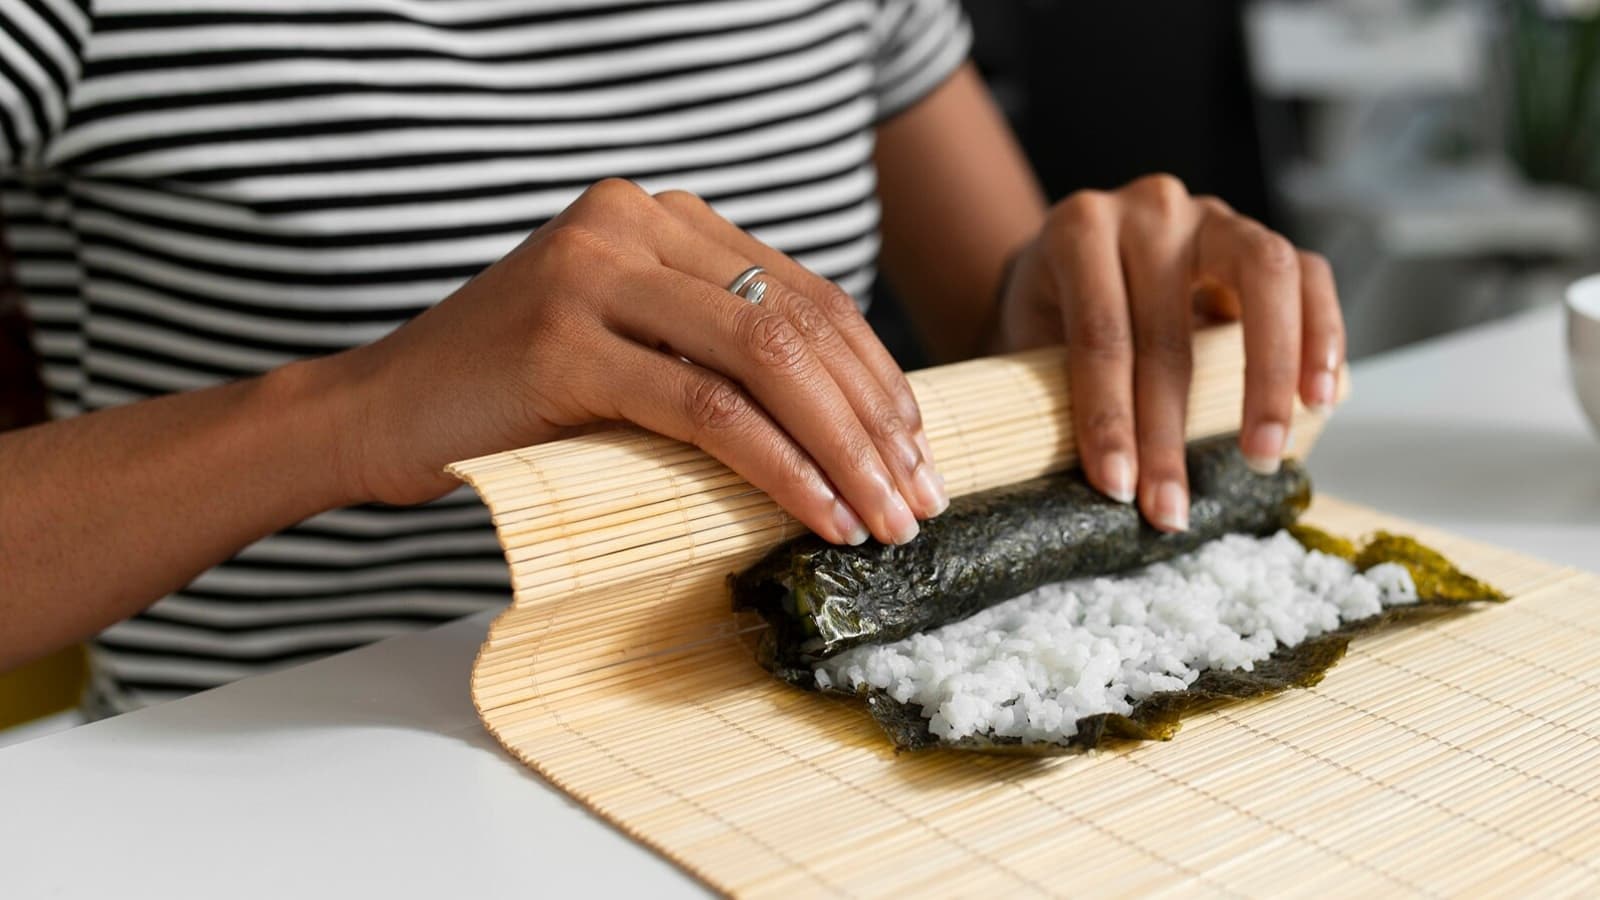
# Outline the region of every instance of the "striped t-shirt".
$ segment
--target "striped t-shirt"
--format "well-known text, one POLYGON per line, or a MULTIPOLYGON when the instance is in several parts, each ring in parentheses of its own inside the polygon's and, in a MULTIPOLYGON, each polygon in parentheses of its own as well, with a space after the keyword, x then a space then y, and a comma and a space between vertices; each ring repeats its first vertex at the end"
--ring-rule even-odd
MULTIPOLYGON (((602 177, 628 176, 649 190, 684 189, 705 196, 727 217, 862 298, 871 282, 878 243, 871 127, 926 94, 962 62, 968 32, 957 0, 6 0, 0 6, 0 216, 44 364, 53 411, 60 417, 257 374, 293 360, 373 341, 453 291, 602 177)), ((118 712, 445 620, 505 601, 506 569, 480 503, 462 490, 425 507, 338 509, 259 542, 93 642, 91 712, 118 712)))

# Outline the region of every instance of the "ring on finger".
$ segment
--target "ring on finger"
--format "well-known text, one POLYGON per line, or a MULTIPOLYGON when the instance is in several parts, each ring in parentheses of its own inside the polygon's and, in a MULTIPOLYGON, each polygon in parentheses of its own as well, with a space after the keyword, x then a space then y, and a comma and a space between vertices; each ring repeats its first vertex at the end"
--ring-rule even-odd
POLYGON ((767 271, 761 266, 757 265, 747 269, 735 278, 728 286, 728 291, 756 305, 760 305, 764 298, 767 288, 766 282, 758 279, 767 271))

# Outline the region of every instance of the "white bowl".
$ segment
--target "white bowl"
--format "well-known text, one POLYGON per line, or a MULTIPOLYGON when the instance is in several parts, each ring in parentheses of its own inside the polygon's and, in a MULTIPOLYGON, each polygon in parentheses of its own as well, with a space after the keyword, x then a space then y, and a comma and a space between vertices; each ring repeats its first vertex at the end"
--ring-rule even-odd
POLYGON ((1600 434, 1600 275, 1592 275, 1573 282, 1567 289, 1565 301, 1568 346, 1571 377, 1578 398, 1596 432, 1600 434))

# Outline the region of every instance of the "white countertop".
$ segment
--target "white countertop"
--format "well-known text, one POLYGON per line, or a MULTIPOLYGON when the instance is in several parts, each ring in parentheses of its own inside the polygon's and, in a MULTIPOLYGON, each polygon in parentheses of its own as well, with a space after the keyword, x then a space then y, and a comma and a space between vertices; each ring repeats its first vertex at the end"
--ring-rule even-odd
POLYGON ((1354 365, 1351 399, 1334 415, 1308 462, 1317 490, 1559 563, 1600 572, 1600 439, 1589 427, 1569 383, 1561 309, 1554 306, 1370 358, 1354 365))
MULTIPOLYGON (((701 896, 704 888, 573 804, 500 751, 478 723, 467 696, 469 667, 488 620, 479 616, 277 674, 252 679, 175 703, 0 749, 0 897, 266 897, 348 895, 488 897, 569 893, 701 896)), ((1363 362, 1355 367, 1353 397, 1334 419, 1310 462, 1319 490, 1563 563, 1600 570, 1600 448, 1567 389, 1559 313, 1550 309, 1363 362)))

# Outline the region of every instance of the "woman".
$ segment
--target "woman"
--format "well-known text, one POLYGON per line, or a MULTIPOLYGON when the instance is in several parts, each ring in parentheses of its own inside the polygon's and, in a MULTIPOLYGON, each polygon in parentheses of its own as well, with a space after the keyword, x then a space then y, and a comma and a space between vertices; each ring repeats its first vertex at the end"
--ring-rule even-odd
POLYGON ((830 541, 907 541, 948 503, 905 380, 857 312, 879 258, 940 359, 1067 341, 1080 448, 1091 482, 1166 530, 1186 528, 1188 503, 1181 449, 1194 307, 1243 319, 1249 356, 1242 449, 1265 469, 1282 454, 1293 399, 1328 405, 1343 350, 1338 305, 1327 265, 1214 199, 1191 197, 1175 179, 1153 175, 1114 192, 1077 194, 1050 209, 965 56, 968 34, 956 0, 328 0, 324 3, 20 0, 0 12, 0 207, 60 421, 0 437, 0 669, 94 634, 92 708, 116 712, 477 609, 503 598, 505 572, 479 506, 440 471, 452 461, 624 420, 705 447, 830 541))

